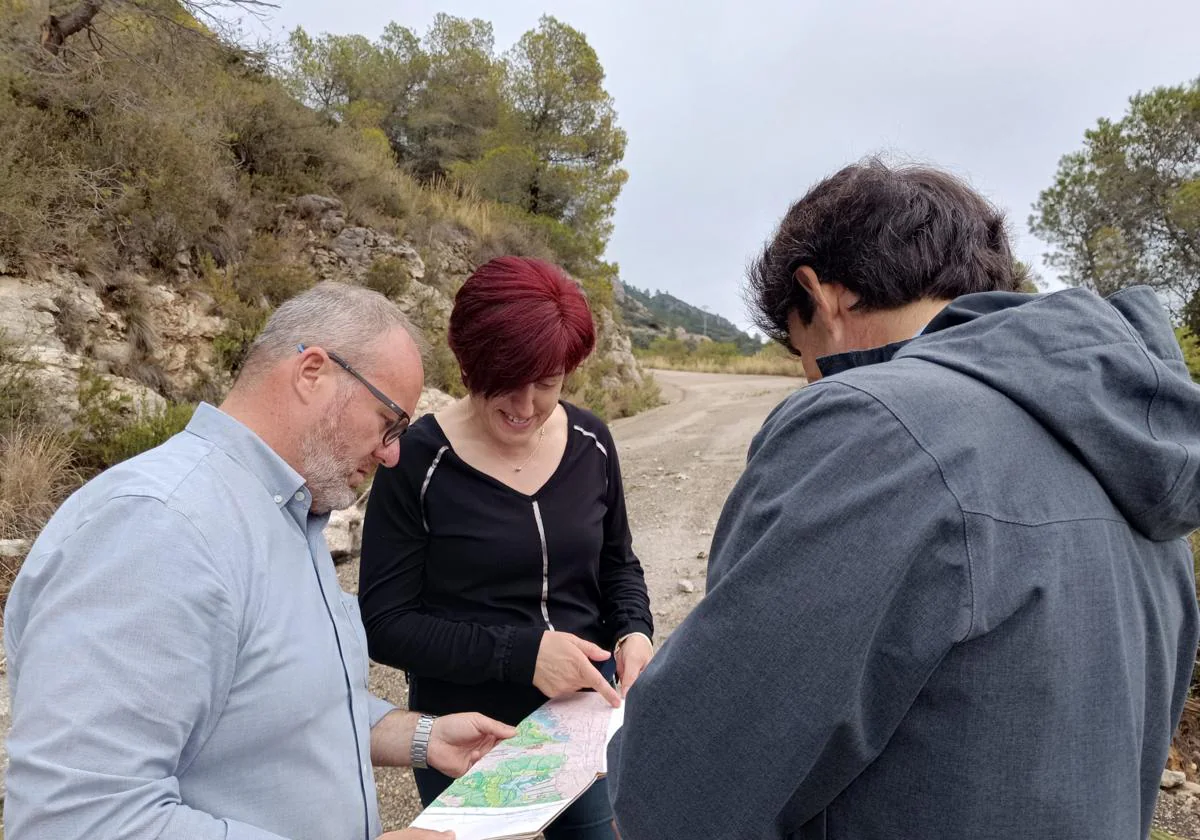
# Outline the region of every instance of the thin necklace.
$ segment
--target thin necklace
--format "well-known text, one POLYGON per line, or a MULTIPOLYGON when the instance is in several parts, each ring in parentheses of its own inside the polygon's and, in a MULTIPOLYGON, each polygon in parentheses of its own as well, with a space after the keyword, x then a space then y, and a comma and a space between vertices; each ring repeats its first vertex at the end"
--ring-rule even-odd
POLYGON ((544 435, 545 428, 544 425, 539 427, 538 440, 534 448, 526 460, 519 466, 514 466, 513 468, 515 472, 520 472, 529 464, 540 448, 544 435))

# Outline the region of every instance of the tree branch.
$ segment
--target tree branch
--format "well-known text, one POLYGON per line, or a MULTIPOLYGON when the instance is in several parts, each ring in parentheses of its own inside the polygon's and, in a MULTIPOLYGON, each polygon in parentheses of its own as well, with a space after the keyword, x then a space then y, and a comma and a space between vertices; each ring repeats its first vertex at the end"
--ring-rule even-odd
POLYGON ((57 55, 66 39, 89 26, 102 7, 105 0, 83 0, 79 5, 61 17, 50 14, 42 24, 41 33, 41 46, 52 55, 57 55))
MULTIPOLYGON (((57 56, 66 40, 82 30, 90 29, 93 21, 106 5, 107 0, 80 0, 79 5, 62 15, 49 14, 41 26, 41 46, 52 55, 57 56)), ((195 18, 205 17, 215 26, 222 22, 215 10, 232 7, 240 9, 263 20, 268 10, 278 8, 278 4, 264 0, 181 0, 182 7, 195 18)), ((173 23, 183 28, 178 22, 149 8, 139 8, 141 12, 173 23)))

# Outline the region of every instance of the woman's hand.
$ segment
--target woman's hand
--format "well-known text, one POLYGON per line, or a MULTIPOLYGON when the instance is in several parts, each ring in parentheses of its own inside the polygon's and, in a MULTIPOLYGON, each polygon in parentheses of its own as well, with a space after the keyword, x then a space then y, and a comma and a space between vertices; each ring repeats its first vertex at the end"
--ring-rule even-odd
POLYGON ((548 697, 557 697, 587 688, 593 689, 614 707, 619 707, 621 700, 616 691, 593 665, 593 661, 602 662, 610 658, 610 654, 601 648, 572 634, 558 631, 546 631, 542 637, 538 652, 533 680, 533 685, 548 697))
POLYGON ((439 717, 434 723, 430 736, 428 755, 429 765, 448 776, 456 778, 465 774, 470 767, 501 741, 516 736, 515 728, 476 713, 460 713, 439 717))
POLYGON ((616 671, 620 685, 620 692, 622 697, 627 696, 629 690, 645 668, 653 655, 653 645, 647 637, 640 633, 635 633, 628 636, 619 644, 616 654, 616 671))

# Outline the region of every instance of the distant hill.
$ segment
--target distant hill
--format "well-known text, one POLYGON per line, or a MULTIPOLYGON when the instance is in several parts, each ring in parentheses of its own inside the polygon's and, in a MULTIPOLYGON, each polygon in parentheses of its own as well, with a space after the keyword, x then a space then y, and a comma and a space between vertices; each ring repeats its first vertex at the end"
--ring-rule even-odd
POLYGON ((692 305, 670 294, 657 290, 653 293, 630 285, 614 284, 615 300, 619 305, 635 347, 646 348, 657 337, 676 333, 679 328, 691 335, 705 337, 715 342, 734 343, 744 355, 754 353, 762 348, 762 342, 742 330, 725 318, 692 305))

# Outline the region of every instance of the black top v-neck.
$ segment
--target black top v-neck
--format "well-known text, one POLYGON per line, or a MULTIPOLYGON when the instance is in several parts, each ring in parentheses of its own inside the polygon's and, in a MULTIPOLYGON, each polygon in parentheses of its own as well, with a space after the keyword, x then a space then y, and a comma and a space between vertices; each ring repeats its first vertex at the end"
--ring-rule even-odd
POLYGON ((378 471, 371 491, 364 525, 359 597, 372 659, 409 672, 411 708, 438 714, 475 710, 515 724, 546 699, 531 683, 542 633, 549 628, 570 632, 608 649, 625 633, 639 631, 652 635, 652 621, 642 569, 632 549, 617 453, 609 430, 597 416, 564 402, 569 434, 561 461, 548 480, 532 496, 521 492, 459 459, 433 416, 419 418, 404 436, 398 466, 378 471))
POLYGON ((554 469, 538 489, 531 493, 526 493, 506 483, 499 478, 474 466, 460 456, 434 415, 430 414, 427 420, 433 427, 432 432, 441 445, 447 447, 447 455, 452 457, 467 471, 474 473, 481 481, 493 483, 498 487, 528 500, 537 499, 542 492, 550 487, 568 462, 567 455, 570 448, 570 435, 578 431, 570 428, 570 421, 568 417, 568 444, 554 469))

